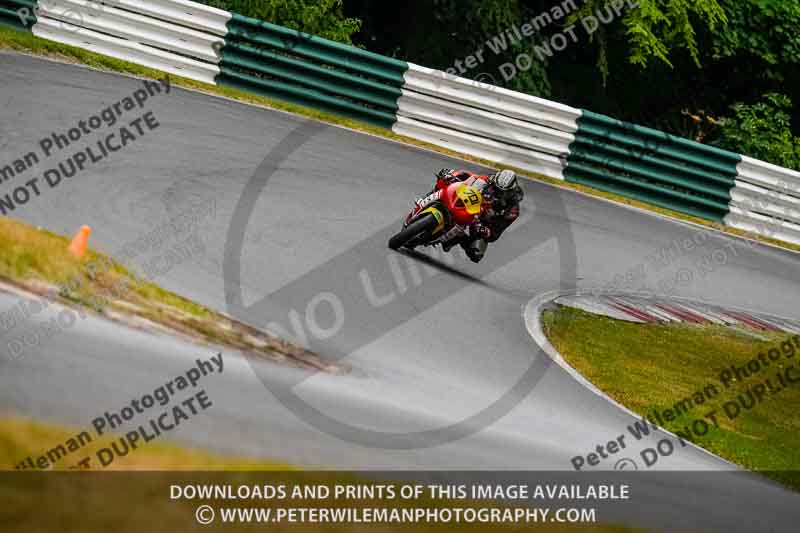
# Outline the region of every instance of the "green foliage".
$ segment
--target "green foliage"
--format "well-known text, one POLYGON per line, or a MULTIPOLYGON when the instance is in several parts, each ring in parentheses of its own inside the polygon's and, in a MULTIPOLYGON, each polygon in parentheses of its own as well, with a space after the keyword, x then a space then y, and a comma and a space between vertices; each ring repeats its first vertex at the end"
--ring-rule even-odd
POLYGON ((453 69, 459 76, 486 81, 485 72, 506 88, 548 98, 642 124, 704 142, 712 140, 733 150, 797 168, 795 135, 800 133, 800 111, 770 97, 754 105, 739 104, 721 128, 716 126, 716 117, 731 114, 731 105, 740 102, 751 103, 768 93, 798 94, 800 86, 800 0, 627 0, 619 17, 612 12, 619 0, 575 0, 578 9, 571 17, 518 42, 508 41, 508 46, 496 55, 485 42, 562 3, 554 0, 407 0, 403 2, 376 2, 372 0, 203 0, 205 3, 345 43, 353 42, 372 51, 441 70, 453 69), (581 41, 548 62, 538 60, 535 47, 570 24, 576 24, 581 41), (499 67, 512 62, 522 53, 534 58, 530 69, 504 82, 499 67), (601 25, 589 38, 580 22, 586 15, 613 22, 601 25), (482 51, 483 62, 465 69, 467 58, 482 51))
POLYGON ((781 0, 722 0, 728 15, 729 22, 725 31, 714 34, 713 51, 716 59, 733 59, 754 63, 765 78, 783 82, 786 77, 784 71, 788 68, 796 70, 800 62, 800 2, 781 0))
POLYGON ((403 2, 376 2, 372 0, 345 0, 346 15, 360 18, 364 21, 363 28, 356 37, 356 41, 372 51, 440 70, 454 69, 455 74, 467 78, 488 81, 482 74, 489 74, 500 84, 508 88, 540 96, 551 96, 551 88, 548 78, 547 63, 535 60, 532 67, 505 83, 499 72, 499 65, 513 61, 521 53, 533 54, 533 46, 539 43, 540 37, 532 36, 517 43, 507 41, 507 46, 497 55, 487 46, 486 41, 513 27, 529 21, 531 17, 552 6, 552 0, 407 0, 403 2), (469 68, 464 68, 465 60, 481 50, 483 61, 469 68))
POLYGON ((713 32, 719 25, 727 22, 726 14, 717 0, 639 0, 639 7, 628 12, 624 19, 624 23, 631 46, 630 62, 645 68, 652 57, 673 66, 668 56, 670 50, 677 48, 685 48, 697 66, 700 66, 700 52, 696 38, 694 21, 698 21, 713 32))
MULTIPOLYGON (((712 31, 726 22, 726 14, 717 0, 638 0, 638 5, 634 8, 626 4, 627 11, 621 16, 628 47, 628 62, 645 69, 652 60, 658 60, 671 67, 675 66, 669 56, 677 49, 686 49, 696 66, 700 66, 701 51, 696 37, 698 24, 712 31)), ((610 71, 607 40, 610 29, 602 25, 594 36, 599 46, 598 66, 603 76, 607 77, 610 71)), ((575 22, 585 16, 594 15, 599 12, 611 14, 613 0, 588 0, 571 20, 575 22)))
POLYGON ((768 93, 758 102, 752 105, 740 103, 732 106, 734 113, 732 117, 721 120, 721 133, 717 143, 720 147, 789 168, 800 170, 800 138, 793 135, 791 129, 791 119, 789 112, 792 108, 792 100, 783 94, 768 93))
POLYGON ((305 32, 335 41, 351 44, 351 38, 354 33, 358 32, 361 26, 361 21, 357 18, 346 18, 343 13, 343 0, 199 0, 204 4, 305 32))
POLYGON ((519 0, 434 0, 436 17, 445 28, 460 29, 467 37, 467 46, 452 56, 462 58, 480 48, 484 48, 486 62, 467 78, 484 72, 491 73, 497 83, 503 85, 507 88, 539 96, 549 96, 551 92, 546 70, 547 64, 537 60, 533 50, 535 44, 539 44, 539 40, 536 36, 517 43, 511 43, 510 38, 508 49, 496 57, 485 45, 486 41, 496 36, 501 32, 528 21, 533 12, 525 9, 519 0), (525 52, 535 59, 530 69, 519 73, 506 83, 498 73, 499 66, 504 63, 513 62, 516 57, 525 52))

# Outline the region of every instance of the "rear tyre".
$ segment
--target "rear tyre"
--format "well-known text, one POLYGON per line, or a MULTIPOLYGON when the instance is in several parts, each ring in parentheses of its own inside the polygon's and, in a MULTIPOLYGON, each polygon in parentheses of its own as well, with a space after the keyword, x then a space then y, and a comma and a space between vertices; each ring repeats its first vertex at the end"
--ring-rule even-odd
POLYGON ((419 219, 411 223, 389 240, 388 245, 390 249, 395 250, 407 246, 408 243, 422 236, 436 228, 437 224, 436 218, 432 214, 428 213, 419 219))

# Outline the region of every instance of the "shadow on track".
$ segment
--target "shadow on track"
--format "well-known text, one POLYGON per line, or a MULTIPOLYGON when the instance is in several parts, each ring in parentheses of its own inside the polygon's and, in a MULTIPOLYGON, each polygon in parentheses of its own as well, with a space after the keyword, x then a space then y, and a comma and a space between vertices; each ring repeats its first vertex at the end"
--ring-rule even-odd
POLYGON ((401 248, 396 252, 412 258, 419 262, 470 283, 473 283, 496 292, 512 297, 517 298, 526 297, 526 293, 512 291, 501 287, 499 287, 469 273, 461 271, 454 267, 422 253, 418 251, 401 248))

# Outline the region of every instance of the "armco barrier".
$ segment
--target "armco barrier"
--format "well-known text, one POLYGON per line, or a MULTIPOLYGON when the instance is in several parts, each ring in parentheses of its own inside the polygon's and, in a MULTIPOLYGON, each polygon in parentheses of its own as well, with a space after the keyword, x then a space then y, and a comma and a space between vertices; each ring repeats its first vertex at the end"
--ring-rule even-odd
POLYGON ((581 110, 529 95, 450 75, 444 72, 410 64, 408 70, 405 74, 404 85, 405 90, 431 95, 439 99, 454 101, 477 109, 481 109, 573 134, 577 128, 576 120, 581 116, 581 110))
POLYGON ((166 21, 177 25, 194 29, 222 37, 227 34, 227 24, 233 13, 187 0, 102 0, 102 4, 109 5, 155 19, 166 21))
POLYGON ((191 58, 211 63, 218 63, 218 57, 215 49, 224 45, 224 40, 211 33, 188 28, 147 16, 116 8, 110 5, 96 5, 85 0, 57 0, 57 2, 42 3, 39 10, 41 16, 65 22, 77 26, 162 50, 172 52, 191 58))
POLYGON ((115 37, 46 17, 40 17, 32 29, 36 36, 85 49, 97 53, 120 59, 173 74, 212 84, 219 71, 216 65, 188 58, 182 55, 168 52, 133 41, 115 37))
POLYGON ((35 23, 36 19, 35 13, 37 4, 37 0, 0 0, 0 24, 24 29, 29 28, 35 23))
POLYGON ((431 124, 402 116, 398 116, 397 121, 392 129, 395 133, 420 140, 431 144, 507 166, 526 169, 548 176, 558 177, 563 166, 562 160, 557 157, 539 153, 513 145, 496 141, 491 139, 443 127, 435 126, 431 124))
POLYGON ((393 128, 394 132, 481 158, 563 180, 563 161, 574 138, 580 110, 545 100, 410 64, 405 76, 402 96, 398 102, 398 119, 393 128))
POLYGON ((731 199, 730 190, 734 187, 738 164, 741 160, 741 156, 654 130, 620 121, 601 115, 585 111, 580 119, 575 141, 570 148, 565 177, 569 181, 616 193, 680 212, 721 223, 728 212, 731 199))
POLYGON ((775 238, 800 244, 800 173, 744 156, 738 167, 735 187, 731 191, 732 199, 725 220, 726 225, 750 232, 756 232, 775 238))
POLYGON ((800 174, 774 165, 561 104, 458 77, 186 0, 0 0, 0 24, 29 29, 38 36, 207 83, 226 85, 342 115, 391 129, 399 134, 479 158, 611 192, 762 235, 800 244, 800 174))
POLYGON ((184 0, 106 0, 102 2, 85 0, 43 0, 38 2, 36 11, 38 19, 31 29, 36 36, 81 48, 195 80, 213 84, 218 74, 219 51, 223 46, 230 13, 184 0))
POLYGON ((220 85, 228 85, 334 112, 384 127, 390 128, 395 121, 400 88, 403 83, 403 74, 408 68, 407 63, 375 54, 358 48, 331 41, 250 18, 234 14, 228 24, 228 32, 220 63, 221 73, 217 81, 220 85))
POLYGON ((768 190, 789 195, 800 198, 800 172, 791 170, 751 158, 746 156, 742 156, 742 160, 737 169, 737 182, 743 182, 752 184, 768 190))
POLYGON ((793 223, 789 221, 760 214, 731 206, 729 212, 726 216, 724 221, 727 226, 739 229, 756 234, 796 244, 800 244, 800 225, 793 223))

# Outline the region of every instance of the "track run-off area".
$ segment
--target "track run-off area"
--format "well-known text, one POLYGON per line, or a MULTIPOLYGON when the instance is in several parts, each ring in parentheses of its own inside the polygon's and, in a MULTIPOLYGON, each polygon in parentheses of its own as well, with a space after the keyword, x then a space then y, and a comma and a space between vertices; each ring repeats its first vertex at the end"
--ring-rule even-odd
MULTIPOLYGON (((204 305, 299 340, 325 358, 340 360, 353 370, 344 375, 313 373, 227 354, 225 373, 207 378, 204 385, 214 405, 169 436, 182 443, 221 452, 274 459, 304 466, 349 469, 507 469, 572 471, 572 460, 623 434, 636 420, 582 386, 538 349, 527 331, 521 312, 530 299, 546 292, 604 287, 641 266, 659 249, 703 233, 703 246, 674 259, 677 267, 715 249, 736 250, 710 271, 678 285, 679 296, 798 319, 798 255, 724 235, 542 183, 524 180, 523 216, 476 267, 460 253, 445 257, 428 249, 406 257, 389 251, 385 244, 417 197, 430 189, 434 172, 443 166, 481 170, 471 164, 419 148, 173 86, 121 117, 108 133, 149 112, 134 140, 52 188, 43 181, 43 172, 96 141, 90 134, 2 184, 3 195, 34 178, 42 180, 41 192, 7 215, 67 236, 85 224, 92 227, 92 247, 110 254, 190 207, 213 200, 215 213, 197 229, 206 253, 164 269, 158 284, 204 305)), ((43 345, 15 359, 0 356, 0 409, 34 418, 78 427, 155 387, 214 350, 127 329, 89 317, 43 345)), ((141 88, 141 80, 27 56, 0 53, 0 162, 5 164, 39 148, 42 139, 71 128, 141 88)), ((779 524, 793 523, 800 497, 755 476, 722 477, 710 475, 654 481, 651 500, 636 512, 655 520, 667 514, 675 527, 702 521, 711 529, 755 531, 766 514, 779 524), (676 519, 666 494, 673 490, 695 496, 676 519)), ((653 470, 710 471, 733 469, 731 465, 693 447, 682 447, 653 466, 653 470)), ((644 271, 642 282, 656 288, 669 271, 644 271)), ((657 442, 663 435, 631 444, 630 456, 657 442)), ((0 311, 11 308, 17 299, 3 294, 0 311)), ((14 332, 4 332, 3 351, 14 332)), ((608 460, 600 468, 613 469, 616 461, 608 460)))

